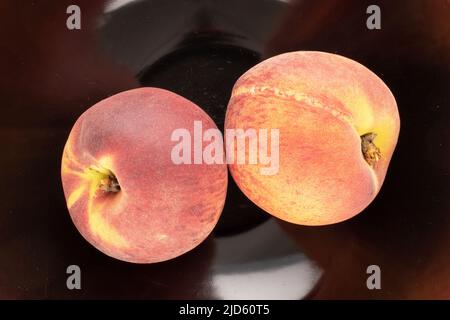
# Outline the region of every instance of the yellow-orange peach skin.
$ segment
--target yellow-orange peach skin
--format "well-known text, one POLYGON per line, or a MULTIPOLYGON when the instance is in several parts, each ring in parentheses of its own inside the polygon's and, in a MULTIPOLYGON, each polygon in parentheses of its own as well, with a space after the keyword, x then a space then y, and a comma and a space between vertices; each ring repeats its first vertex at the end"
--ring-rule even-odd
POLYGON ((152 263, 174 258, 194 248, 208 236, 217 222, 223 207, 227 188, 227 165, 175 165, 171 159, 171 150, 174 144, 171 140, 172 131, 181 127, 191 131, 193 121, 201 121, 205 130, 217 127, 204 111, 191 102, 171 92, 155 88, 141 88, 124 92, 103 100, 89 109, 76 121, 64 149, 61 172, 64 191, 72 220, 85 239, 105 254, 121 260, 137 263, 152 263))
POLYGON ((363 65, 342 56, 321 52, 306 51, 287 53, 265 60, 248 71, 236 82, 227 110, 225 128, 257 129, 262 128, 279 128, 279 173, 274 175, 260 175, 260 164, 231 164, 229 168, 234 179, 242 191, 256 204, 271 214, 283 220, 302 225, 324 225, 336 223, 354 217, 370 204, 382 186, 398 138, 400 122, 396 102, 391 92, 381 79, 363 65))

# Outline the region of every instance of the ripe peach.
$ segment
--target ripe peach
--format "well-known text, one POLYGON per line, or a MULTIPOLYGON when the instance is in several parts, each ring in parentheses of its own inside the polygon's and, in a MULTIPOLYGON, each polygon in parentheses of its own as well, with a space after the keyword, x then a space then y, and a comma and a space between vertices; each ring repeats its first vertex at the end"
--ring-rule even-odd
MULTIPOLYGON (((399 116, 395 100, 389 89, 374 73, 355 61, 334 54, 307 51, 286 53, 266 60, 246 72, 235 84, 227 110, 225 128, 258 129, 279 128, 279 172, 273 175, 262 175, 260 169, 265 164, 230 164, 230 171, 238 186, 256 204, 273 215, 289 222, 305 225, 323 225, 335 223, 351 218, 363 210, 374 198, 382 185, 399 133, 399 116)), ((246 148, 246 161, 249 156, 246 148)), ((237 152, 236 143, 233 152, 237 152)))
POLYGON ((166 90, 154 88, 141 88, 120 93, 98 103, 82 114, 73 127, 63 153, 61 174, 67 204, 72 220, 85 239, 101 251, 117 259, 138 263, 152 263, 174 258, 194 248, 208 236, 218 220, 225 200, 227 184, 227 169, 225 164, 176 165, 171 159, 171 152, 174 144, 171 140, 171 134, 175 129, 184 128, 192 130, 193 121, 201 121, 205 129, 211 128, 218 129, 204 111, 188 100, 166 90))

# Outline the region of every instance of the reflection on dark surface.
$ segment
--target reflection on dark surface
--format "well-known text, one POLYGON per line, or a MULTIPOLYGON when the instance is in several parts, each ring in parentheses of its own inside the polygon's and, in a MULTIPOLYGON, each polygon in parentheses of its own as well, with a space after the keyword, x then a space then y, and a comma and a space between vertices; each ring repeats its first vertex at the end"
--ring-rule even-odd
POLYGON ((282 230, 273 218, 249 231, 232 236, 220 238, 216 246, 216 253, 212 265, 212 284, 216 298, 223 299, 300 299, 306 297, 316 285, 321 275, 321 269, 302 253, 291 238, 282 230))
POLYGON ((262 52, 273 30, 279 22, 285 5, 282 1, 270 0, 229 0, 225 1, 215 0, 178 0, 174 1, 160 0, 148 0, 146 1, 135 1, 117 8, 121 1, 113 1, 102 20, 101 33, 101 43, 103 48, 108 55, 128 66, 136 74, 177 48, 189 46, 190 42, 206 44, 223 44, 232 45, 255 52, 262 52))
POLYGON ((0 14, 2 49, 0 91, 2 114, 0 118, 1 149, 0 166, 1 187, 0 217, 0 298, 290 298, 450 298, 450 237, 449 162, 450 10, 448 1, 379 1, 382 12, 382 30, 368 31, 365 27, 367 1, 343 0, 285 2, 272 0, 198 1, 115 1, 107 7, 100 1, 77 1, 83 12, 82 31, 69 31, 65 28, 66 8, 72 1, 3 2, 0 14), (92 104, 112 94, 142 85, 160 86, 184 95, 205 109, 221 128, 226 104, 235 79, 262 58, 293 50, 319 50, 339 53, 359 61, 377 73, 389 86, 397 99, 402 123, 399 143, 385 183, 378 197, 360 216, 337 225, 314 228, 297 226, 270 218, 249 202, 235 186, 231 186, 227 196, 227 206, 215 234, 193 251, 172 261, 151 265, 135 265, 118 261, 103 255, 81 238, 72 223, 65 206, 59 175, 60 156, 70 129, 76 118, 92 104), (69 291, 66 287, 66 267, 77 263, 82 269, 82 291, 69 291), (372 264, 380 265, 382 272, 382 290, 368 290, 366 268, 372 264))

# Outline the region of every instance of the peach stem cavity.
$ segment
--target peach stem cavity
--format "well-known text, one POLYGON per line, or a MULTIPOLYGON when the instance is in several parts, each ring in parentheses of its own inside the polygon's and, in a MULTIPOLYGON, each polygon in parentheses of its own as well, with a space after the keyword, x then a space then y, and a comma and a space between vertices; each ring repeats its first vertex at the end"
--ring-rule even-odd
POLYGON ((106 193, 116 193, 121 190, 119 182, 115 174, 111 170, 93 165, 88 168, 88 174, 91 178, 94 183, 98 186, 98 188, 106 193))
POLYGON ((361 149, 363 156, 365 160, 371 167, 375 167, 376 163, 380 160, 381 156, 381 152, 379 148, 375 145, 374 141, 377 135, 376 133, 370 132, 361 136, 361 149))

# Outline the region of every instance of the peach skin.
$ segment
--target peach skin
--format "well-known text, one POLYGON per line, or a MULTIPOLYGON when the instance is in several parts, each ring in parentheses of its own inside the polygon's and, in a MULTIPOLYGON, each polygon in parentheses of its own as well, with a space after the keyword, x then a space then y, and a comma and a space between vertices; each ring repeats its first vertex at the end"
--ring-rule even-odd
POLYGON ((171 158, 171 151, 174 144, 171 140, 171 134, 177 128, 192 128, 193 121, 202 121, 204 129, 216 129, 216 125, 203 110, 188 100, 166 90, 154 88, 141 88, 123 92, 101 101, 82 114, 73 127, 63 153, 61 175, 68 208, 73 222, 84 238, 99 250, 112 257, 133 263, 150 263, 164 261, 178 256, 194 248, 208 236, 217 222, 223 207, 227 188, 227 169, 225 164, 176 165, 171 158))
MULTIPOLYGON (((241 76, 234 86, 226 114, 225 129, 279 129, 279 169, 276 175, 262 175, 260 170, 264 165, 259 161, 255 164, 230 164, 229 168, 234 179, 243 192, 256 204, 274 216, 292 223, 304 225, 326 225, 346 220, 358 214, 374 199, 381 187, 399 135, 399 116, 395 99, 386 85, 372 72, 357 62, 338 55, 321 52, 306 51, 281 54, 260 63, 241 76)), ((238 152, 236 143, 231 152, 238 152)), ((249 149, 246 148, 246 161, 249 149)), ((227 140, 227 146, 232 144, 227 140)))

